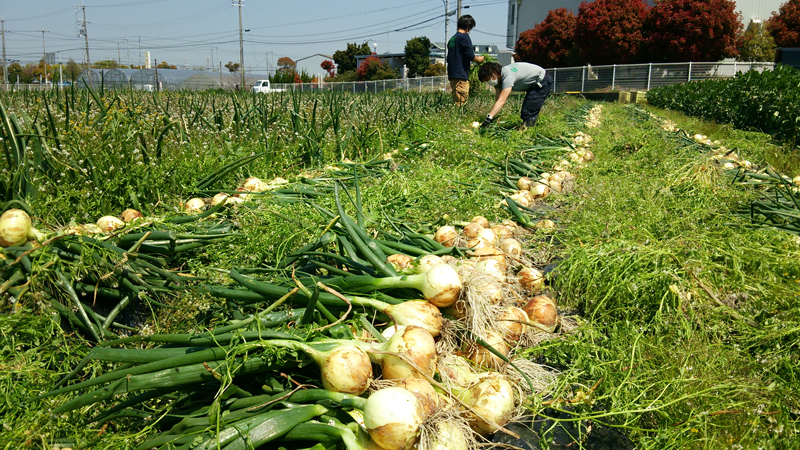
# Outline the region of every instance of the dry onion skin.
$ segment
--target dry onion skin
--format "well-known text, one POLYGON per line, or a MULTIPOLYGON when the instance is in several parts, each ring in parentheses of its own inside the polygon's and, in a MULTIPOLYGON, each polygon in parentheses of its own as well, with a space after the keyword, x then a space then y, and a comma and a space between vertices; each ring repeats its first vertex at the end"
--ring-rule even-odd
POLYGON ((518 179, 517 184, 517 189, 522 190, 531 191, 532 181, 529 177, 523 176, 518 179))
POLYGON ((411 264, 413 260, 410 256, 402 254, 394 254, 387 257, 387 262, 393 266, 396 270, 400 270, 408 268, 411 264))
MULTIPOLYGON (((470 353, 469 358, 472 362, 482 367, 490 369, 499 369, 505 362, 505 361, 481 345, 476 343, 473 347, 470 353)), ((484 340, 486 343, 504 356, 507 357, 511 350, 509 346, 505 341, 502 335, 493 331, 487 331, 484 340)))
POLYGON ((485 228, 477 223, 471 223, 466 225, 463 230, 463 234, 468 238, 474 238, 478 237, 479 233, 485 228))
POLYGON ((385 344, 384 349, 388 352, 402 354, 414 363, 421 370, 423 374, 399 357, 389 354, 372 355, 380 363, 384 380, 399 380, 409 378, 417 378, 432 377, 436 368, 437 355, 435 342, 433 337, 429 332, 422 328, 414 326, 407 326, 394 334, 385 344))
POLYGON ((205 201, 201 198, 192 198, 185 203, 184 208, 186 212, 201 212, 205 209, 206 205, 205 201))
POLYGON ((428 381, 416 378, 407 378, 399 382, 397 386, 412 392, 416 396, 421 408, 423 412, 423 418, 427 418, 437 410, 439 406, 439 397, 436 391, 428 381))
POLYGON ((497 330, 507 341, 515 343, 518 342, 525 331, 525 324, 520 322, 526 322, 530 320, 527 313, 523 309, 516 307, 508 307, 501 311, 498 315, 496 322, 497 324, 497 330))
POLYGON ((534 292, 541 290, 544 284, 544 275, 538 269, 526 267, 518 272, 517 276, 521 286, 529 291, 534 292))
POLYGON ((359 395, 366 391, 372 380, 372 366, 368 355, 364 350, 356 347, 343 347, 336 348, 326 355, 326 362, 321 367, 323 387, 327 390, 355 395, 359 395))
POLYGON ((523 250, 522 245, 519 241, 513 238, 508 238, 501 241, 499 245, 500 250, 506 255, 514 259, 519 259, 522 255, 523 250))
POLYGON ((31 219, 25 211, 18 209, 9 209, 0 216, 0 247, 8 247, 17 246, 23 244, 28 240, 31 229, 31 219))

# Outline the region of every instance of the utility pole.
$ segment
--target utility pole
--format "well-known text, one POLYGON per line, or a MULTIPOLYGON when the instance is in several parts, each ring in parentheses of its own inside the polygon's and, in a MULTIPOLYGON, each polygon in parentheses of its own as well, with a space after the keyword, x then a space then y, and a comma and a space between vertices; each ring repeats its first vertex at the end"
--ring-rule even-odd
POLYGON ((461 17, 462 13, 462 0, 457 0, 457 15, 456 17, 457 19, 461 17))
POLYGON ((141 42, 141 37, 142 36, 138 35, 138 39, 139 55, 139 67, 138 67, 141 71, 142 67, 142 61, 141 42))
POLYGON ((244 90, 245 88, 245 72, 244 67, 243 38, 242 15, 242 0, 238 0, 239 16, 239 32, 240 54, 240 61, 241 83, 241 89, 244 90))
POLYGON ((7 64, 6 56, 5 41, 4 20, 2 19, 2 15, 0 15, 0 28, 2 35, 2 46, 3 68, 3 84, 8 84, 7 73, 7 67, 6 62, 7 64))
POLYGON ((47 67, 47 57, 45 45, 45 33, 50 31, 46 30, 40 30, 42 34, 43 49, 43 53, 44 75, 44 82, 46 85, 48 76, 47 67))
POLYGON ((88 41, 87 24, 85 11, 85 7, 82 0, 82 5, 79 7, 75 6, 76 10, 80 8, 82 11, 83 20, 78 20, 78 24, 82 26, 79 32, 78 37, 84 36, 85 42, 86 64, 86 69, 90 68, 89 45, 88 41))
POLYGON ((119 40, 117 43, 118 45, 118 65, 121 66, 122 66, 121 61, 120 44, 119 40))
POLYGON ((125 38, 126 44, 126 54, 127 64, 128 68, 132 68, 130 66, 130 58, 129 45, 129 41, 128 37, 125 38))
POLYGON ((213 72, 214 67, 215 69, 214 62, 213 47, 211 47, 211 58, 210 66, 210 71, 213 72))
POLYGON ((443 46, 444 59, 445 71, 447 68, 447 51, 449 35, 449 0, 445 0, 445 38, 443 46))

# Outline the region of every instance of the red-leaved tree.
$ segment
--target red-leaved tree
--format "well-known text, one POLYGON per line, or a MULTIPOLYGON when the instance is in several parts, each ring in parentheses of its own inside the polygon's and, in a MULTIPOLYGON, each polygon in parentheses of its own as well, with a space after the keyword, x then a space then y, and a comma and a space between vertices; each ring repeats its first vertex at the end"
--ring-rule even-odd
POLYGON ((598 65, 613 64, 622 64, 635 62, 638 51, 643 41, 642 26, 648 7, 644 0, 597 0, 591 3, 587 2, 581 3, 576 21, 575 42, 580 51, 581 59, 585 62, 598 65))
POLYGON ((738 55, 737 38, 741 33, 742 27, 741 17, 736 11, 736 3, 730 0, 657 0, 655 4, 648 12, 643 28, 647 37, 645 47, 640 59, 644 62, 668 62, 715 61, 738 55))
POLYGON ((574 39, 574 35, 576 24, 576 17, 571 10, 564 8, 549 10, 547 17, 532 29, 521 32, 515 46, 515 51, 518 56, 518 60, 534 63, 545 68, 570 66, 578 63, 578 54, 574 39))
POLYGON ((369 81, 398 78, 399 74, 387 64, 373 54, 373 56, 370 56, 364 59, 356 71, 357 79, 360 81, 369 81))
POLYGON ((329 77, 333 77, 335 74, 335 66, 333 61, 328 60, 324 60, 321 64, 321 68, 327 72, 328 76, 329 77))
POLYGON ((779 47, 800 47, 800 0, 789 0, 781 6, 777 13, 773 12, 772 16, 767 23, 767 28, 775 40, 775 44, 779 47))

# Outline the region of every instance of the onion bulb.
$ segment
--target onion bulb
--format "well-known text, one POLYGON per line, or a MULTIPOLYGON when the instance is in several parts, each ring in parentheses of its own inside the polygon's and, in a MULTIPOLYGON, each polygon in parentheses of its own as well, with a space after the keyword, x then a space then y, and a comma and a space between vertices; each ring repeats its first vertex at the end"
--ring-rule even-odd
POLYGON ((410 256, 402 254, 394 254, 387 257, 387 262, 392 265, 395 269, 399 271, 408 268, 411 264, 413 260, 410 256))
POLYGON ((516 307, 507 307, 497 316, 497 330, 507 341, 514 342, 518 342, 525 330, 525 326, 522 322, 530 321, 527 314, 523 309, 516 307))
POLYGON ((452 421, 440 421, 435 424, 436 428, 436 432, 431 443, 427 447, 428 450, 468 450, 470 447, 468 443, 468 437, 458 424, 452 421))
POLYGON ((21 245, 28 240, 31 229, 31 219, 25 211, 18 209, 9 209, 0 216, 0 247, 8 247, 21 245))
POLYGON ((532 292, 536 292, 542 289, 544 282, 544 276, 541 271, 534 268, 525 267, 518 272, 517 276, 522 287, 532 292))
POLYGON ((142 213, 134 209, 127 209, 122 212, 120 217, 122 218, 123 222, 127 223, 131 223, 135 220, 140 219, 144 217, 142 213))
POLYGON ((410 360, 420 369, 422 373, 398 356, 387 354, 376 354, 371 356, 381 365, 383 379, 396 380, 408 378, 420 378, 423 374, 432 377, 435 371, 437 357, 435 341, 431 333, 422 328, 414 326, 407 326, 397 332, 386 342, 381 347, 387 352, 397 353, 403 355, 410 360))
POLYGON ((472 218, 471 222, 473 223, 477 223, 483 227, 484 228, 488 228, 490 225, 488 220, 483 216, 476 216, 472 218))
POLYGON ((493 259, 488 259, 477 262, 475 266, 475 270, 491 277, 500 282, 505 282, 505 269, 504 265, 493 259))
POLYGON ((364 409, 364 424, 371 438, 382 448, 386 450, 401 450, 409 448, 417 436, 420 426, 424 420, 424 413, 415 395, 407 390, 400 387, 388 387, 372 393, 367 399, 364 409))
POLYGON ((446 247, 453 247, 455 244, 455 240, 458 234, 454 228, 450 226, 441 226, 436 232, 434 236, 435 240, 446 247))
POLYGON ((91 223, 87 223, 89 224, 77 225, 69 228, 65 230, 64 234, 71 235, 91 235, 100 234, 104 232, 97 224, 91 223))
POLYGON ((319 363, 321 370, 323 387, 327 390, 357 395, 361 394, 368 388, 372 378, 372 368, 370 359, 364 350, 354 347, 337 347, 327 354, 325 363, 319 363))
POLYGON ((396 333, 402 329, 405 328, 405 325, 401 325, 395 324, 396 325, 391 325, 384 329, 381 333, 381 335, 385 337, 387 340, 389 339, 396 333))
POLYGON ((531 190, 532 183, 531 179, 525 176, 523 176, 518 179, 517 184, 517 188, 520 190, 524 190, 528 191, 531 190))
POLYGON ((266 190, 266 185, 263 181, 256 177, 250 177, 245 180, 243 186, 246 191, 255 192, 262 192, 266 190))
POLYGON ((423 412, 423 418, 426 418, 432 414, 438 409, 439 403, 439 396, 431 384, 426 380, 415 378, 408 378, 399 382, 397 386, 407 390, 415 395, 423 412))
POLYGON ((470 239, 467 243, 467 248, 477 249, 482 248, 486 246, 486 244, 483 239, 477 238, 472 238, 474 239, 470 239))
POLYGON ((543 295, 539 295, 531 298, 522 308, 526 313, 530 321, 541 325, 548 331, 553 332, 558 324, 558 315, 554 301, 548 297, 543 295))
POLYGON ((530 191, 534 199, 542 198, 547 196, 550 192, 550 188, 546 185, 537 183, 530 191))
MULTIPOLYGON (((469 358, 472 362, 480 366, 491 369, 499 369, 505 362, 505 361, 481 345, 476 343, 473 347, 470 353, 469 358)), ((511 349, 505 341, 502 335, 493 331, 487 331, 484 340, 487 344, 503 355, 507 357, 511 349)))
POLYGON ((184 206, 185 212, 201 212, 205 209, 206 205, 205 201, 200 198, 193 198, 188 200, 184 206))
POLYGON ((383 311, 387 314, 394 320, 397 325, 412 326, 410 325, 421 327, 435 337, 439 335, 443 327, 443 322, 441 313, 439 309, 431 303, 425 301, 409 300, 404 302, 389 306, 383 311))
POLYGON ((532 204, 534 199, 530 192, 531 191, 518 191, 517 193, 510 195, 510 199, 524 207, 530 207, 532 204))
POLYGON ((522 255, 523 249, 521 243, 517 240, 513 238, 508 238, 501 241, 499 245, 500 250, 506 255, 512 258, 519 259, 522 255))
MULTIPOLYGON (((501 374, 494 372, 489 372, 476 384, 466 391, 457 395, 470 406, 474 412, 493 421, 498 425, 505 426, 511 419, 515 408, 514 391, 510 382, 501 374)), ((495 426, 488 423, 474 413, 470 424, 474 431, 485 437, 499 429, 495 426)))
POLYGON ((502 251, 495 247, 491 247, 487 246, 476 250, 472 253, 471 258, 474 259, 478 262, 485 260, 490 259, 497 261, 500 265, 500 271, 504 273, 506 268, 506 259, 502 251))
POLYGON ((548 183, 551 189, 557 192, 562 192, 563 188, 563 185, 562 181, 556 180, 552 180, 548 183))
POLYGON ((800 175, 799 175, 795 177, 794 177, 792 181, 793 184, 797 186, 800 186, 800 175))
POLYGON ((589 162, 594 161, 595 157, 594 153, 589 150, 586 150, 582 157, 581 156, 582 162, 589 162))
POLYGON ((555 224, 552 220, 548 219, 543 219, 539 221, 534 225, 535 228, 540 229, 544 231, 550 231, 554 229, 555 229, 555 224))
POLYGON ((424 273, 429 271, 432 267, 440 264, 444 264, 444 260, 436 255, 425 255, 420 258, 419 261, 414 268, 415 273, 424 273))
POLYGON ((501 285, 496 279, 487 277, 480 277, 471 281, 469 285, 470 292, 477 294, 489 304, 494 305, 498 304, 503 300, 504 296, 501 285))
POLYGON ((113 216, 102 216, 96 223, 98 227, 105 232, 111 232, 117 229, 121 228, 125 226, 125 222, 113 216))
POLYGON ((478 238, 483 240, 487 245, 495 245, 497 241, 497 236, 494 231, 490 228, 485 228, 478 233, 478 238))
POLYGON ((468 238, 476 238, 479 234, 484 228, 480 224, 476 223, 471 223, 464 227, 463 231, 464 235, 468 238))
POLYGON ((511 237, 514 231, 506 225, 502 224, 500 225, 494 225, 491 229, 496 235, 498 241, 511 237))

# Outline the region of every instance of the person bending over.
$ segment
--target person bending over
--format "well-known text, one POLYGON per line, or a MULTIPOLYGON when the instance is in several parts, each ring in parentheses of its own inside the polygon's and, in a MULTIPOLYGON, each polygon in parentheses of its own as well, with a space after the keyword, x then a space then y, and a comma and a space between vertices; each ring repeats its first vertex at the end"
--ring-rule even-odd
POLYGON ((517 62, 504 66, 491 62, 482 65, 478 73, 479 81, 487 83, 496 89, 496 98, 493 106, 480 127, 487 127, 502 109, 512 91, 522 91, 526 92, 521 111, 521 117, 523 121, 524 127, 534 127, 543 105, 550 92, 553 80, 542 67, 531 63, 517 62))

